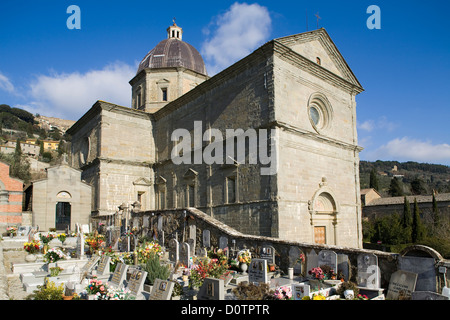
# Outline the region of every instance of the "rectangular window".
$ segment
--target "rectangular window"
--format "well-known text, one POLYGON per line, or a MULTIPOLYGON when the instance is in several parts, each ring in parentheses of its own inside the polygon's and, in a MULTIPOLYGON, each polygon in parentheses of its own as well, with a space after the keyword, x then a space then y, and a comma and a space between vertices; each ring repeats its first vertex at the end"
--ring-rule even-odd
POLYGON ((195 207, 195 190, 194 185, 188 185, 188 206, 191 207, 195 207))
POLYGON ((314 227, 314 242, 318 244, 326 244, 326 227, 324 226, 317 226, 319 227, 314 227))
POLYGON ((168 101, 168 95, 167 88, 163 88, 161 89, 162 91, 162 101, 168 101))
POLYGON ((144 204, 143 203, 144 197, 143 197, 145 192, 143 191, 138 191, 137 196, 137 200, 141 205, 141 210, 145 209, 144 208, 144 204))
POLYGON ((165 209, 166 197, 165 191, 161 190, 159 192, 159 208, 160 210, 164 210, 165 209))
POLYGON ((236 181, 235 177, 227 177, 226 180, 226 191, 227 197, 226 202, 229 203, 235 203, 236 201, 236 181))

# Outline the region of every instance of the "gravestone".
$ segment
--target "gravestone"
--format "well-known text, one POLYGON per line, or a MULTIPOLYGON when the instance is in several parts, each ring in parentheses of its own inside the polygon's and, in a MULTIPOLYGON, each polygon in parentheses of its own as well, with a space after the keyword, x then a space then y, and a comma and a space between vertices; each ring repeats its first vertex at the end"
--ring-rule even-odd
POLYGON ((203 247, 208 248, 211 246, 210 241, 210 230, 203 230, 202 237, 203 247))
POLYGON ((88 261, 81 269, 81 273, 83 274, 90 273, 100 260, 100 256, 98 255, 93 255, 88 261))
POLYGON ((146 271, 138 270, 134 270, 131 275, 127 285, 127 289, 129 289, 131 293, 131 294, 135 296, 137 300, 140 300, 144 298, 143 293, 142 295, 144 283, 147 276, 147 272, 146 271))
POLYGON ((372 254, 359 254, 357 258, 357 265, 358 269, 357 276, 357 282, 358 286, 367 288, 374 289, 380 288, 381 280, 381 276, 378 265, 378 259, 376 255, 372 254))
POLYGON ((337 256, 335 252, 330 250, 322 250, 319 252, 318 259, 318 265, 319 267, 323 265, 325 265, 331 267, 336 274, 337 272, 337 256))
POLYGON ((399 270, 392 274, 391 276, 387 294, 386 299, 389 300, 410 300, 415 289, 417 278, 417 274, 401 270, 399 270))
POLYGON ((219 238, 219 249, 224 249, 228 247, 228 238, 223 236, 219 238))
POLYGON ((197 299, 200 300, 224 300, 224 294, 225 296, 224 289, 224 280, 220 279, 210 278, 205 278, 202 286, 199 291, 197 295, 197 299))
POLYGON ((180 245, 179 256, 179 261, 184 265, 189 268, 190 266, 190 261, 191 255, 190 250, 190 246, 188 243, 184 242, 180 245))
POLYGON ((149 221, 150 217, 149 216, 145 216, 144 218, 143 216, 143 228, 148 228, 149 226, 149 221))
POLYGON ((84 250, 84 248, 85 242, 83 233, 79 232, 81 233, 78 233, 77 241, 76 254, 78 258, 83 259, 85 255, 84 250))
POLYGON ((89 225, 88 224, 85 224, 81 225, 81 231, 83 234, 88 233, 90 233, 89 225))
POLYGON ((295 284, 292 284, 292 296, 294 300, 302 300, 303 297, 311 295, 310 294, 310 285, 303 283, 299 283, 295 284))
POLYGON ((193 256, 195 255, 195 240, 193 239, 188 239, 187 243, 189 244, 190 250, 190 255, 193 256))
POLYGON ((150 295, 149 300, 171 300, 173 288, 174 288, 175 283, 171 281, 163 280, 159 279, 155 279, 155 281, 150 295))
POLYGON ((123 284, 126 279, 127 271, 129 266, 123 263, 118 263, 111 279, 108 283, 113 286, 117 289, 120 289, 123 285, 123 284))
POLYGON ((435 262, 434 258, 423 257, 413 256, 400 256, 398 263, 398 269, 415 273, 418 275, 416 286, 415 290, 420 291, 428 291, 437 292, 437 280, 438 276, 436 272, 435 262))
POLYGON ((267 283, 269 282, 267 269, 267 260, 263 259, 252 259, 252 260, 248 269, 248 277, 249 283, 267 283))
POLYGON ((306 264, 307 268, 306 266, 307 271, 308 271, 319 266, 318 263, 318 257, 314 249, 312 249, 307 253, 306 264))
POLYGON ((412 300, 449 300, 449 297, 439 294, 435 292, 427 291, 414 291, 416 292, 412 292, 412 300))
POLYGON ((107 255, 103 255, 97 268, 97 275, 106 275, 110 273, 110 265, 111 257, 107 255))
POLYGON ((303 270, 302 271, 303 265, 302 267, 302 262, 298 261, 300 257, 301 253, 302 255, 303 253, 300 248, 296 247, 290 247, 289 250, 289 266, 293 268, 294 270, 294 274, 302 274, 303 270))
POLYGON ((267 260, 267 263, 270 264, 274 264, 275 262, 275 248, 272 246, 262 246, 260 250, 260 258, 263 259, 267 260))
POLYGON ((338 274, 342 274, 344 278, 345 281, 348 281, 350 278, 350 264, 349 260, 348 255, 344 254, 339 254, 337 255, 338 267, 338 274))
POLYGON ((219 279, 222 279, 224 282, 224 286, 230 285, 229 284, 233 278, 233 273, 231 272, 227 272, 229 273, 226 273, 220 276, 219 279))
POLYGON ((169 260, 175 263, 175 264, 178 263, 179 259, 179 244, 177 240, 175 239, 171 239, 169 242, 169 260))

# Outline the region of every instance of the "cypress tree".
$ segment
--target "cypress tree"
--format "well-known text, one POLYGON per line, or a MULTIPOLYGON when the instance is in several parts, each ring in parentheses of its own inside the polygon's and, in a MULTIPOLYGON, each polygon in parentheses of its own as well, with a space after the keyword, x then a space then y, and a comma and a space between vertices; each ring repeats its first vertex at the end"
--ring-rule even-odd
POLYGON ((403 192, 400 182, 395 176, 391 181, 390 186, 388 192, 389 195, 393 197, 399 196, 403 196, 404 195, 403 192))
POLYGON ((374 189, 378 191, 379 191, 378 180, 376 175, 376 171, 375 168, 373 168, 370 173, 370 178, 369 187, 374 189))
POLYGON ((432 207, 433 217, 434 227, 436 228, 439 226, 440 222, 440 217, 439 210, 437 206, 437 203, 434 192, 433 194, 432 199, 432 207))
POLYGON ((417 202, 416 198, 414 201, 414 212, 413 217, 412 230, 411 234, 412 242, 415 243, 423 239, 424 235, 424 231, 420 216, 420 211, 417 202))
POLYGON ((404 231, 405 238, 405 242, 408 243, 411 241, 411 233, 412 223, 413 217, 412 219, 410 204, 408 200, 405 195, 404 200, 404 204, 402 220, 402 224, 404 231))

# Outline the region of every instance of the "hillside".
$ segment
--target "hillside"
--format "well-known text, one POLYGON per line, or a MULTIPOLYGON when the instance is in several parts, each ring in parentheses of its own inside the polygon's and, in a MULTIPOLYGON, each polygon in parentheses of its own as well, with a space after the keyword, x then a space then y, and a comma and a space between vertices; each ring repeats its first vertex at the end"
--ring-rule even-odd
POLYGON ((402 188, 405 195, 418 194, 431 194, 434 189, 440 193, 450 192, 450 166, 414 162, 382 161, 379 160, 374 162, 364 161, 360 161, 360 179, 361 189, 369 188, 370 180, 370 172, 375 168, 377 178, 379 187, 379 192, 384 196, 388 196, 388 191, 391 181, 394 176, 398 178, 401 183, 402 188))

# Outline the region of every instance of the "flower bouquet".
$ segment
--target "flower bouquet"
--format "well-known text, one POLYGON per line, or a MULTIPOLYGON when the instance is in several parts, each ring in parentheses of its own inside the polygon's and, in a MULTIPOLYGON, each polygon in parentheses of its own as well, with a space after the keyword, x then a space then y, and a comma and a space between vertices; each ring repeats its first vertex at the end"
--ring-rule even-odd
POLYGON ((112 287, 108 288, 107 292, 104 296, 100 296, 105 300, 134 300, 135 298, 131 294, 130 290, 125 288, 117 289, 116 289, 112 287))
POLYGON ((67 236, 65 233, 61 233, 57 235, 58 240, 59 240, 63 245, 65 241, 67 236))
POLYGON ((50 248, 44 256, 44 261, 49 262, 47 263, 52 263, 56 262, 60 260, 66 259, 66 257, 65 255, 60 249, 56 248, 50 248))
POLYGON ((40 243, 38 241, 34 240, 30 241, 32 242, 28 242, 24 243, 24 248, 28 253, 33 254, 39 251, 40 249, 40 243))
POLYGON ((292 291, 290 286, 284 286, 282 287, 276 288, 274 294, 275 299, 280 300, 291 300, 292 298, 292 291))
POLYGON ((39 237, 41 242, 45 245, 46 245, 52 240, 55 238, 55 235, 51 233, 48 233, 44 235, 45 234, 39 233, 39 237))
POLYGON ((17 227, 11 226, 12 227, 7 227, 6 230, 9 236, 11 236, 15 235, 18 229, 17 227))
POLYGON ((243 249, 245 250, 241 250, 238 254, 237 260, 241 263, 248 264, 251 262, 251 254, 249 250, 247 249, 243 249))
POLYGON ((104 300, 108 291, 108 289, 107 285, 102 283, 102 281, 95 278, 94 278, 90 280, 89 284, 86 288, 86 291, 88 295, 96 295, 95 299, 98 300, 104 300))

